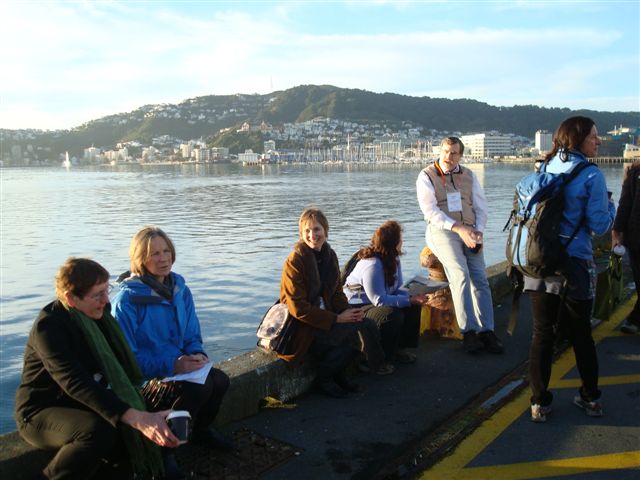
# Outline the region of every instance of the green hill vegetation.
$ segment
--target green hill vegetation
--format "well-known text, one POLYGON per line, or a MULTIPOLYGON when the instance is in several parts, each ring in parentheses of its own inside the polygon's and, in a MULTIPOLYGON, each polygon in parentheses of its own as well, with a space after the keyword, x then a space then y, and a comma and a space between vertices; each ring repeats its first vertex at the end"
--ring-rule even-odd
POLYGON ((323 117, 363 124, 380 124, 392 128, 408 123, 416 127, 422 127, 424 134, 430 131, 470 133, 497 131, 533 138, 538 129, 553 131, 561 121, 570 116, 580 114, 595 119, 601 134, 619 125, 640 126, 640 112, 610 112, 556 108, 545 108, 532 105, 497 107, 470 99, 451 99, 409 96, 392 93, 376 93, 358 89, 345 89, 327 85, 303 85, 297 87, 264 95, 213 95, 193 98, 176 105, 147 105, 131 112, 112 115, 91 121, 74 129, 57 131, 34 131, 0 130, 0 138, 6 151, 16 144, 54 152, 68 151, 74 155, 81 155, 83 149, 92 145, 108 150, 123 142, 137 142, 148 146, 156 137, 168 136, 182 140, 201 139, 213 146, 228 146, 233 153, 249 148, 261 151, 262 135, 233 134, 245 121, 255 125, 264 121, 276 127, 286 123, 304 122, 319 117, 323 117))

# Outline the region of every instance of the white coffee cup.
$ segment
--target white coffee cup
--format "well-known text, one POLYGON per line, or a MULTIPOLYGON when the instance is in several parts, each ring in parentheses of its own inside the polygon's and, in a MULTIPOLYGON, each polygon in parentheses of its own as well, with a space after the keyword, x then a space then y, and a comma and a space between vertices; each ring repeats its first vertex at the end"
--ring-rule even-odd
POLYGON ((619 255, 617 256, 622 256, 625 254, 626 250, 624 246, 620 244, 617 244, 613 249, 614 254, 619 255))
POLYGON ((180 445, 188 442, 191 426, 191 417, 189 412, 185 410, 174 410, 166 418, 167 423, 174 434, 179 440, 180 445))

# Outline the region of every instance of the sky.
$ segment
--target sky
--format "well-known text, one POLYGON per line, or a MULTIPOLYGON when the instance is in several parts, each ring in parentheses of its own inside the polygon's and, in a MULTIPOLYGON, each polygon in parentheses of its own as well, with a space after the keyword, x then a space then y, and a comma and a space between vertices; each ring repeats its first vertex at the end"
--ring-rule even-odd
POLYGON ((70 129, 103 116, 132 111, 146 104, 178 103, 202 95, 264 94, 305 84, 320 84, 421 97, 479 100, 495 106, 527 105, 608 111, 640 111, 640 0, 566 1, 326 1, 64 1, 4 0, 0 5, 0 128, 70 129))

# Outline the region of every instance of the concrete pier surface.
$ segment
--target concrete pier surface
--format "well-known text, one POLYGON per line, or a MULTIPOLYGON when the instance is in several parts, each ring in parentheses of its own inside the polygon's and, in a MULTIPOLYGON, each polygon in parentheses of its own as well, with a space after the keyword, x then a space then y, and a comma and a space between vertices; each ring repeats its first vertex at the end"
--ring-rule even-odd
MULTIPOLYGON (((538 448, 532 439, 521 461, 538 460, 565 448, 551 433, 560 434, 552 416, 547 424, 532 424, 522 409, 523 396, 528 403, 526 364, 531 333, 531 309, 526 295, 522 297, 518 322, 512 337, 505 334, 511 306, 508 283, 504 277, 504 264, 487 269, 494 291, 496 332, 505 345, 505 354, 498 355, 482 352, 474 355, 463 352, 461 341, 429 335, 423 336, 415 365, 398 365, 393 375, 381 376, 354 372, 354 379, 362 389, 344 399, 329 398, 308 391, 314 375, 307 369, 292 370, 271 355, 258 351, 247 353, 220 365, 231 377, 232 383, 218 419, 219 429, 236 437, 240 450, 233 453, 193 451, 186 448, 179 456, 180 464, 196 478, 228 479, 257 478, 278 480, 312 479, 471 478, 539 478, 534 476, 486 475, 480 470, 465 473, 463 467, 438 470, 440 462, 457 456, 455 446, 493 420, 494 416, 516 402, 520 409, 518 431, 508 433, 516 438, 536 438, 545 448, 538 448)), ((616 328, 630 308, 631 300, 627 299, 610 320, 595 326, 594 336, 602 328, 618 339, 599 348, 599 356, 608 376, 623 375, 630 382, 620 390, 604 388, 605 418, 589 419, 576 407, 557 404, 558 418, 566 418, 563 431, 568 429, 566 422, 576 422, 578 437, 599 426, 610 426, 608 412, 616 411, 616 428, 598 430, 598 445, 607 447, 607 454, 619 447, 627 466, 637 475, 640 468, 640 454, 635 462, 634 452, 640 448, 640 363, 640 335, 616 335, 616 328)), ((51 454, 28 447, 15 432, 0 437, 0 478, 30 478, 44 465, 51 454)), ((570 376, 564 395, 570 399, 576 390, 575 371, 554 367, 570 376)), ((489 435, 473 441, 472 449, 492 445, 489 435)), ((591 458, 599 454, 592 448, 580 451, 591 458)), ((620 476, 590 477, 574 476, 570 478, 638 478, 620 476)), ((510 463, 510 451, 507 446, 504 455, 506 463, 510 463)))

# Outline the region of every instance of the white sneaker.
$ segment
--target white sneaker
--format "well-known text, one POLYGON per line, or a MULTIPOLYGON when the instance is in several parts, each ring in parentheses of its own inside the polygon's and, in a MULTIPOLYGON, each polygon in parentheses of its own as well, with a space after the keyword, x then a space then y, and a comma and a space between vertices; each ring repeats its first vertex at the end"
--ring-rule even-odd
POLYGON ((383 363, 375 372, 377 375, 384 376, 394 373, 395 369, 395 367, 391 364, 387 363, 383 363))
POLYGON ((622 325, 620 329, 623 333, 632 334, 637 334, 640 330, 639 326, 634 323, 633 323, 627 319, 622 325))
POLYGON ((531 421, 538 423, 543 423, 547 420, 546 416, 552 411, 551 405, 544 406, 537 404, 531 404, 531 421))
POLYGON ((588 416, 595 417, 603 417, 603 411, 601 403, 597 400, 591 401, 587 401, 583 399, 580 395, 574 397, 573 403, 577 406, 585 410, 585 412, 588 416))

